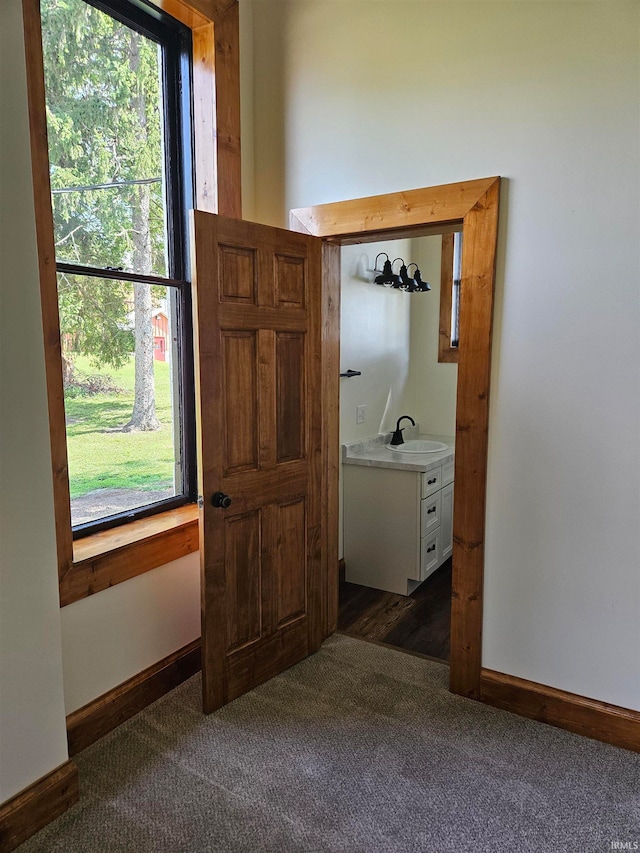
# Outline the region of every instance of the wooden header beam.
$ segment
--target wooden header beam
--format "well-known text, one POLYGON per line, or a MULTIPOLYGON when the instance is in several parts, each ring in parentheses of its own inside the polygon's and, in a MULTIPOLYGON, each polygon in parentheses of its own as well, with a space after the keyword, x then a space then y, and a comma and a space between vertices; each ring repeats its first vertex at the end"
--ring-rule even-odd
POLYGON ((342 243, 379 240, 390 234, 394 239, 404 236, 418 236, 433 233, 443 234, 458 229, 467 214, 483 197, 499 177, 481 179, 393 193, 290 210, 290 228, 342 243))

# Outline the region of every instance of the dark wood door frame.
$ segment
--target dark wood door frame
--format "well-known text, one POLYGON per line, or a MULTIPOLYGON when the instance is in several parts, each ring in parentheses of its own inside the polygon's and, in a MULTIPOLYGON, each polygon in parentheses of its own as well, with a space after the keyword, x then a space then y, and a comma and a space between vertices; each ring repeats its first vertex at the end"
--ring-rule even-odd
POLYGON ((450 671, 450 691, 480 700, 487 451, 492 324, 498 220, 500 177, 483 179, 291 210, 290 229, 324 238, 330 269, 325 273, 323 332, 324 361, 323 418, 326 487, 325 538, 328 577, 327 600, 327 634, 336 629, 338 606, 338 463, 339 441, 338 409, 339 319, 339 286, 337 246, 446 233, 463 226, 463 246, 456 426, 454 525, 450 671))

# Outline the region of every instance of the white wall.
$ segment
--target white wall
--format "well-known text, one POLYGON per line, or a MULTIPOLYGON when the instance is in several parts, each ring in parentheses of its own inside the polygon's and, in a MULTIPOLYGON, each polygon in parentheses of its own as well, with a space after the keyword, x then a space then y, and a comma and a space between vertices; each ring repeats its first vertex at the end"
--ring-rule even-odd
POLYGON ((65 607, 61 610, 62 622, 62 645, 64 665, 64 690, 66 713, 72 712, 170 654, 183 647, 200 636, 200 598, 199 553, 194 553, 65 607))
POLYGON ((411 306, 409 380, 407 386, 407 401, 404 408, 419 422, 422 433, 445 435, 455 435, 457 376, 457 364, 438 363, 441 252, 443 239, 439 236, 430 236, 412 240, 411 257, 420 267, 422 281, 428 281, 432 288, 430 292, 411 295, 411 306))
MULTIPOLYGON (((457 365, 438 363, 438 345, 440 290, 441 236, 436 236, 341 247, 341 372, 351 369, 362 370, 362 376, 340 381, 340 443, 353 441, 392 430, 399 416, 408 413, 417 420, 423 433, 454 435, 457 380, 457 365), (376 256, 384 251, 391 260, 401 256, 407 263, 418 262, 424 280, 431 284, 432 292, 412 295, 371 284, 372 274, 363 275, 363 268, 373 268, 376 256), (365 404, 366 422, 356 424, 356 407, 365 404)), ((377 264, 380 269, 385 259, 381 256, 377 264)), ((396 261, 394 271, 400 268, 396 261)))
MULTIPOLYGON (((410 240, 398 240, 393 242, 346 246, 341 249, 341 372, 351 369, 362 371, 362 376, 340 380, 340 442, 350 442, 389 431, 403 412, 402 407, 409 375, 410 327, 410 296, 400 291, 372 284, 370 274, 367 281, 362 275, 361 264, 372 270, 377 253, 385 252, 392 259, 410 254, 410 240), (366 405, 366 421, 356 425, 356 406, 366 405)), ((382 266, 385 258, 381 256, 378 266, 382 266)))
POLYGON ((428 0, 263 2, 254 6, 256 212, 262 220, 283 224, 289 208, 500 174, 505 177, 501 213, 491 402, 483 665, 621 706, 640 709, 640 525, 640 376, 638 289, 639 275, 638 4, 634 2, 432 2, 428 0))
POLYGON ((0 803, 68 760, 62 684, 62 665, 53 502, 38 269, 35 245, 35 231, 20 0, 4 0, 0 5, 0 196, 2 203, 0 210, 0 318, 3 324, 0 339, 0 656, 0 803))

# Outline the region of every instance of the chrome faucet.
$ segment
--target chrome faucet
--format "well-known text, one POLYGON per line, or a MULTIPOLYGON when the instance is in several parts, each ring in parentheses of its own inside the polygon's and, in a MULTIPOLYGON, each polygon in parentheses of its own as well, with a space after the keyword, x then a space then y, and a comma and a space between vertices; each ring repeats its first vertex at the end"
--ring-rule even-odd
POLYGON ((415 421, 411 416, 405 415, 398 418, 395 431, 394 431, 391 439, 390 444, 394 446, 400 445, 404 443, 404 440, 402 434, 403 428, 399 427, 402 420, 406 419, 410 420, 412 425, 415 426, 415 421))

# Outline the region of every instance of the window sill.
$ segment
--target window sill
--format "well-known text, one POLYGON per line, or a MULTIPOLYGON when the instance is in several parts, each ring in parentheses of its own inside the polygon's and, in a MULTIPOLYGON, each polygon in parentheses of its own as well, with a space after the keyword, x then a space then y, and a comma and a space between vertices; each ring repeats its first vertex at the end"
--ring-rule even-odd
POLYGON ((198 508, 194 503, 86 537, 73 543, 73 561, 62 577, 60 583, 60 603, 62 607, 84 598, 198 550, 199 545, 198 524, 198 508))

